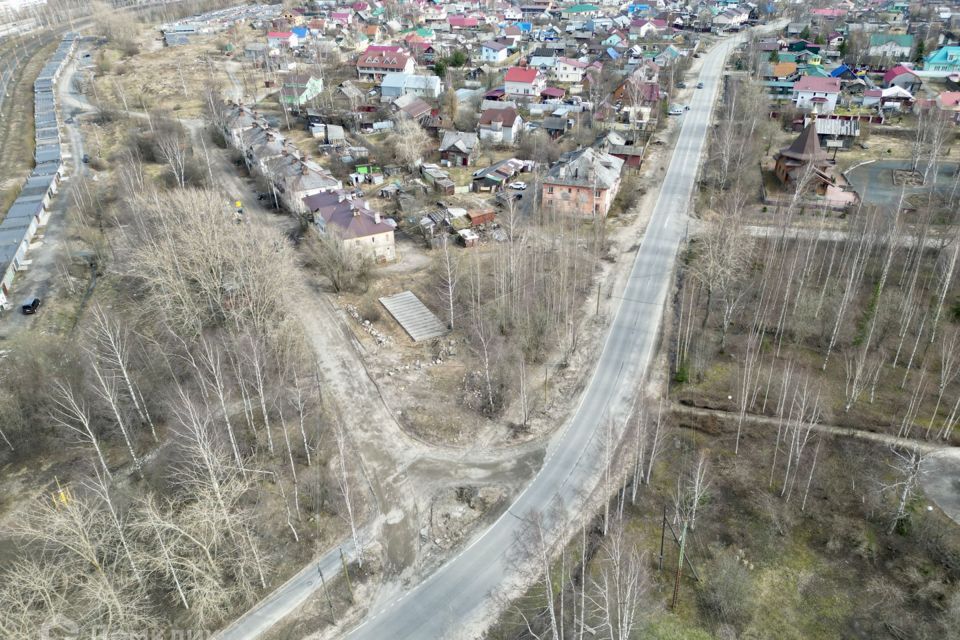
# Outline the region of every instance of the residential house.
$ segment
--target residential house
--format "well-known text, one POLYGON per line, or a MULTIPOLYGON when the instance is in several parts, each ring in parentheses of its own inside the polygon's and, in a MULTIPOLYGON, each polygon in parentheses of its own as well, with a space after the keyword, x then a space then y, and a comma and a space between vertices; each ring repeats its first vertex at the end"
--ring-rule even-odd
POLYGON ((945 74, 960 73, 960 46, 945 46, 933 52, 925 58, 923 70, 926 72, 942 72, 945 74))
POLYGON ((653 57, 653 61, 660 67, 665 67, 669 65, 679 58, 681 55, 680 51, 672 44, 663 48, 658 54, 653 57))
POLYGON ((334 177, 325 169, 313 161, 305 160, 292 153, 286 153, 267 162, 268 170, 267 177, 272 180, 280 200, 287 209, 296 213, 306 213, 303 204, 303 198, 309 196, 342 188, 342 183, 334 177))
POLYGON ((735 31, 740 29, 749 19, 749 10, 744 8, 736 7, 728 7, 715 15, 712 20, 712 27, 714 31, 735 31))
POLYGON ((396 257, 394 232, 395 226, 391 220, 384 218, 370 207, 368 201, 355 197, 350 193, 339 190, 307 196, 303 200, 304 209, 313 215, 314 221, 321 233, 329 233, 336 234, 348 250, 357 252, 368 259, 378 263, 395 261, 396 257))
POLYGON ((888 60, 908 60, 914 45, 914 36, 907 34, 885 33, 875 33, 870 35, 869 42, 868 55, 872 57, 888 60))
POLYGON ((547 71, 553 68, 557 58, 556 50, 548 47, 539 47, 530 55, 529 62, 529 66, 543 71, 547 71))
POLYGON ((410 50, 419 64, 426 66, 432 66, 437 59, 441 55, 437 46, 430 42, 424 41, 414 42, 408 43, 410 50))
POLYGON ((430 116, 433 108, 421 98, 411 94, 405 94, 394 100, 392 106, 397 112, 413 120, 422 121, 430 116))
POLYGON ((445 131, 439 146, 439 150, 441 159, 446 161, 453 166, 469 166, 479 147, 478 143, 479 139, 477 133, 472 133, 456 131, 445 131))
POLYGON ((576 59, 562 57, 557 59, 553 67, 552 75, 558 82, 567 83, 578 83, 582 81, 585 70, 588 63, 576 59))
POLYGON ((398 46, 371 45, 359 57, 356 64, 359 80, 377 81, 383 78, 387 73, 400 72, 411 74, 415 68, 414 58, 404 49, 398 46))
POLYGON ((580 150, 564 154, 556 165, 552 167, 542 181, 542 205, 545 210, 553 210, 565 213, 590 217, 606 217, 620 187, 621 180, 620 174, 624 161, 612 155, 587 147, 580 150))
POLYGON ((914 94, 921 85, 921 79, 915 74, 913 70, 902 65, 897 65, 888 70, 883 77, 883 83, 885 87, 897 86, 914 94))
POLYGON ((502 64, 508 59, 509 53, 509 44, 502 42, 492 40, 484 42, 481 46, 481 58, 482 62, 493 64, 502 64))
POLYGON ((307 74, 297 74, 286 77, 280 92, 280 101, 285 105, 295 109, 299 109, 314 100, 323 91, 323 81, 321 77, 317 77, 307 74))
POLYGON ((478 133, 481 140, 490 142, 494 144, 501 144, 512 145, 517 143, 523 127, 523 120, 514 107, 505 108, 490 108, 482 111, 478 124, 478 133))
POLYGON ((805 76, 793 84, 793 100, 798 109, 809 110, 815 110, 819 113, 832 113, 836 107, 840 91, 840 80, 836 78, 824 78, 805 76))
POLYGON ((390 102, 403 95, 411 95, 436 100, 442 92, 443 86, 441 79, 436 75, 425 76, 406 73, 386 73, 380 85, 381 91, 381 101, 390 102))
POLYGON ((290 48, 297 48, 299 40, 297 36, 290 31, 276 31, 267 33, 267 40, 268 46, 272 49, 277 49, 285 47, 290 48))
POLYGON ((583 3, 585 4, 578 4, 562 9, 560 14, 567 20, 583 20, 588 18, 597 17, 601 14, 601 9, 598 5, 583 3))
POLYGON ((447 18, 447 22, 451 30, 467 30, 476 29, 479 23, 478 18, 473 16, 459 15, 449 15, 447 18))
POLYGON ((949 114, 951 120, 955 123, 960 124, 960 92, 956 91, 944 91, 939 94, 935 101, 937 107, 942 114, 949 114))
POLYGON ((536 100, 546 85, 545 79, 542 73, 536 68, 524 67, 511 67, 505 75, 505 92, 508 97, 529 100, 536 100))
POLYGON ((661 20, 656 20, 644 19, 642 20, 635 20, 630 23, 629 32, 631 37, 643 39, 656 36, 668 29, 667 21, 661 20))

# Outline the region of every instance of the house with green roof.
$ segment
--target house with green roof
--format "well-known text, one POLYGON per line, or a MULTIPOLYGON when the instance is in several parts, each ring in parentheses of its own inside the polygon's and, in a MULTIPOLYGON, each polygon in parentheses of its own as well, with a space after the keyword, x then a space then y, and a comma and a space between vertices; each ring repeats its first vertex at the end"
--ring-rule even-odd
POLYGON ((601 14, 601 10, 599 6, 592 4, 578 4, 562 9, 563 16, 590 17, 596 17, 601 14))
POLYGON ((874 33, 870 35, 869 42, 868 55, 877 58, 891 60, 908 60, 914 45, 914 36, 910 34, 878 33, 874 33))
POLYGON ((943 72, 947 74, 960 72, 960 46, 945 46, 935 51, 926 57, 924 63, 924 71, 943 72))

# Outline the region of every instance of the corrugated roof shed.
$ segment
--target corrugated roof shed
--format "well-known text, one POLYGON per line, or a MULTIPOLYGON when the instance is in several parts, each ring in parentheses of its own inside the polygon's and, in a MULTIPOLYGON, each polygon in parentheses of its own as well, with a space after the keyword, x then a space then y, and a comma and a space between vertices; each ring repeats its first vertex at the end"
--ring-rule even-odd
POLYGON ((415 342, 431 339, 446 334, 448 329, 410 290, 389 296, 381 297, 379 300, 388 311, 415 342))

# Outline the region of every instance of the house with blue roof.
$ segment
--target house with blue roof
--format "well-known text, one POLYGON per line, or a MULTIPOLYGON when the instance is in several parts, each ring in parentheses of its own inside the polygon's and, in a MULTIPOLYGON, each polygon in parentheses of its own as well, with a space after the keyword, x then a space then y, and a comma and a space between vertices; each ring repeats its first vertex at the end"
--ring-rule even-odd
POLYGON ((924 61, 924 71, 929 71, 951 73, 960 72, 960 46, 945 46, 935 51, 926 57, 924 61))

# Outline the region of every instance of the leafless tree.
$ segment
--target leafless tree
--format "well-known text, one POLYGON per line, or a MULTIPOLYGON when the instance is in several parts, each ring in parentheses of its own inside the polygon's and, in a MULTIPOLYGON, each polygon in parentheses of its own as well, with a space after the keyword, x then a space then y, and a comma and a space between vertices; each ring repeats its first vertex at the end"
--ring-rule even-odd
POLYGON ((302 286, 292 248, 287 240, 274 229, 257 224, 236 225, 227 209, 227 200, 215 191, 183 189, 162 194, 148 194, 135 202, 142 228, 136 258, 149 293, 148 303, 163 314, 176 331, 187 337, 198 336, 203 328, 226 324, 238 335, 249 329, 262 338, 284 331, 302 286))
POLYGON ((308 265, 315 268, 328 279, 335 292, 360 290, 366 287, 372 263, 368 256, 361 251, 345 242, 340 233, 329 227, 324 233, 313 229, 309 231, 305 243, 308 265))
POLYGON ((156 134, 156 144, 160 155, 170 171, 177 185, 181 188, 186 187, 187 173, 187 165, 190 152, 189 142, 179 122, 166 123, 163 127, 158 127, 156 134))
POLYGON ((450 242, 449 235, 444 234, 442 241, 442 254, 439 259, 440 271, 440 292, 446 304, 448 311, 448 328, 452 330, 455 328, 455 313, 456 291, 460 268, 460 259, 452 253, 449 246, 450 242))
POLYGON ((54 409, 50 417, 54 423, 72 432, 94 448, 99 462, 108 478, 113 479, 102 451, 100 441, 92 422, 92 417, 88 408, 82 397, 69 385, 59 381, 54 384, 55 390, 54 409))
POLYGON ((923 465, 926 455, 916 449, 908 450, 892 447, 891 452, 894 457, 893 463, 888 463, 895 475, 893 480, 882 485, 882 491, 895 494, 896 509, 887 531, 891 535, 906 518, 907 508, 913 497, 923 472, 923 465))
POLYGON ((90 332, 94 345, 96 356, 106 369, 114 371, 121 377, 126 394, 142 424, 149 425, 154 442, 159 442, 156 430, 139 388, 134 382, 130 362, 130 338, 129 331, 122 323, 111 318, 99 305, 95 305, 91 313, 92 321, 90 332))
POLYGON ((426 148, 430 141, 429 136, 419 123, 409 118, 402 117, 397 119, 393 132, 390 137, 396 159, 407 166, 409 170, 414 171, 421 162, 426 148))
POLYGON ((334 436, 337 448, 337 478, 340 490, 344 500, 344 505, 346 509, 348 522, 351 530, 351 536, 353 540, 358 563, 362 568, 363 562, 363 543, 354 512, 354 505, 351 495, 350 479, 347 467, 347 447, 346 436, 341 422, 338 418, 334 423, 334 436))
MULTIPOLYGON (((648 569, 648 559, 635 543, 631 541, 621 522, 614 526, 602 543, 597 569, 593 574, 588 596, 592 607, 590 627, 602 633, 602 637, 612 640, 627 640, 633 638, 651 609, 650 598, 654 585, 648 569)), ((581 632, 588 625, 581 625, 581 632)))

